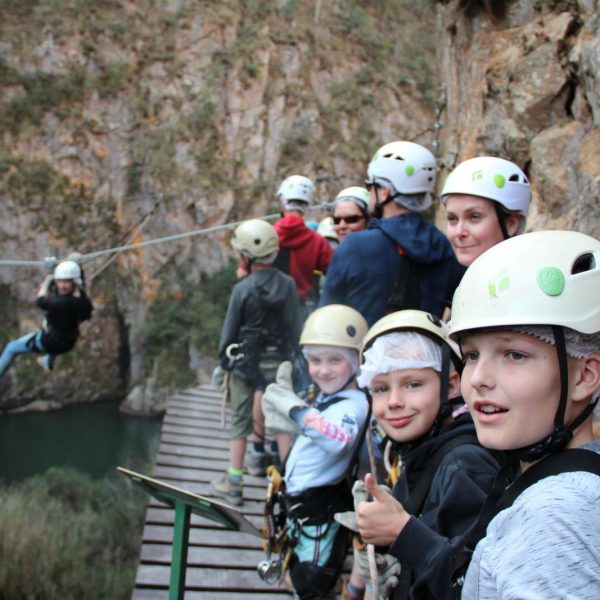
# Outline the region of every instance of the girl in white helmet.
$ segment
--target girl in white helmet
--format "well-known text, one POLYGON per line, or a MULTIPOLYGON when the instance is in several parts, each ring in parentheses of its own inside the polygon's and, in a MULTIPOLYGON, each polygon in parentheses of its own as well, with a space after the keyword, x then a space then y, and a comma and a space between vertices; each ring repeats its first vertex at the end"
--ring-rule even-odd
POLYGON ((360 346, 367 329, 367 322, 355 309, 341 305, 330 305, 313 311, 306 321, 299 342, 308 363, 309 375, 320 391, 311 405, 296 396, 292 388, 290 363, 283 363, 277 373, 277 383, 268 386, 263 397, 263 408, 267 426, 275 430, 293 431, 297 436, 284 466, 285 493, 290 537, 294 554, 290 564, 290 574, 296 597, 302 600, 315 600, 336 597, 334 587, 347 554, 348 532, 334 521, 333 513, 346 510, 351 503, 352 498, 348 482, 350 468, 356 460, 368 411, 366 396, 356 386, 360 346))
POLYGON ((497 512, 476 549, 466 576, 463 593, 465 599, 568 598, 600 598, 600 512, 600 442, 592 439, 592 413, 600 388, 600 242, 586 235, 569 231, 544 231, 522 235, 496 245, 474 261, 467 270, 455 294, 452 309, 452 335, 460 344, 465 364, 462 380, 462 392, 473 416, 479 440, 485 447, 512 453, 520 459, 522 474, 506 491, 491 512, 497 512))
POLYGON ((368 204, 369 206, 369 193, 367 189, 359 186, 351 186, 340 191, 335 198, 332 215, 334 228, 340 243, 342 242, 345 237, 351 233, 366 229, 369 223, 370 218, 368 204))
POLYGON ((38 361, 47 370, 52 370, 56 355, 67 352, 73 348, 79 336, 79 324, 90 318, 94 307, 83 289, 81 268, 75 261, 67 260, 57 264, 53 274, 47 276, 37 292, 36 305, 45 312, 45 324, 43 329, 32 332, 22 337, 7 343, 0 357, 0 377, 6 372, 17 355, 28 353, 46 353, 46 357, 41 357, 38 361))
POLYGON ((447 177, 442 192, 442 201, 446 208, 447 226, 447 234, 459 262, 464 266, 468 266, 485 250, 506 239, 524 232, 531 195, 530 185, 527 177, 519 167, 510 161, 495 157, 482 156, 467 160, 458 165, 447 177))

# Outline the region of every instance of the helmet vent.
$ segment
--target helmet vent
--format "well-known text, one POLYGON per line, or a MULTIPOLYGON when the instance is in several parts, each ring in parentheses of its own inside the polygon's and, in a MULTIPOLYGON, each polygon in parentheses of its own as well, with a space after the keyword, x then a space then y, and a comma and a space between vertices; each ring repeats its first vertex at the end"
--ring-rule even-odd
POLYGON ((352 325, 348 325, 346 328, 346 330, 347 334, 351 337, 355 337, 357 332, 355 327, 352 325))
POLYGON ((257 245, 258 245, 262 242, 261 241, 259 238, 255 238, 254 240, 254 244, 257 245))
POLYGON ((525 183, 529 183, 527 178, 528 177, 524 176, 521 177, 517 172, 509 177, 508 181, 515 182, 521 182, 522 178, 522 182, 525 183))
POLYGON ((571 271, 572 275, 593 270, 596 268, 596 262, 594 257, 592 253, 587 253, 583 255, 578 257, 573 264, 571 271))

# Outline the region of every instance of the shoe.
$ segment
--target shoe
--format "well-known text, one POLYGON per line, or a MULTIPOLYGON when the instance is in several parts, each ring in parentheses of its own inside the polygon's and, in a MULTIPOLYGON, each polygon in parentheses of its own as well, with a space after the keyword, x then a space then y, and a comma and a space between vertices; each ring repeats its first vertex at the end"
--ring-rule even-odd
POLYGON ((262 452, 257 452, 253 450, 247 453, 245 463, 246 469, 249 474, 260 477, 266 477, 267 457, 266 453, 262 452))
POLYGON ((51 370, 48 364, 47 360, 47 356, 41 356, 36 358, 36 362, 46 371, 50 371, 51 370))
POLYGON ((211 482, 211 488, 215 495, 224 499, 231 504, 235 506, 240 506, 243 504, 242 489, 243 486, 241 482, 237 484, 232 481, 228 474, 225 474, 221 479, 211 482))

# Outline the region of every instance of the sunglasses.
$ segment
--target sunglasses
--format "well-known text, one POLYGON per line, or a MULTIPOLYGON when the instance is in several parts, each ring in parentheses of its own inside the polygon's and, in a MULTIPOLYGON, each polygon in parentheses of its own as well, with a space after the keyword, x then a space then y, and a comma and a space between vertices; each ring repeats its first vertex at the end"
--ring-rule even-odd
POLYGON ((369 190, 373 187, 375 186, 380 187, 379 184, 376 183, 375 180, 369 179, 365 179, 364 182, 365 187, 369 190))
POLYGON ((338 225, 342 222, 349 224, 354 224, 365 218, 363 215, 351 215, 347 216, 342 216, 338 217, 332 216, 334 225, 338 225))

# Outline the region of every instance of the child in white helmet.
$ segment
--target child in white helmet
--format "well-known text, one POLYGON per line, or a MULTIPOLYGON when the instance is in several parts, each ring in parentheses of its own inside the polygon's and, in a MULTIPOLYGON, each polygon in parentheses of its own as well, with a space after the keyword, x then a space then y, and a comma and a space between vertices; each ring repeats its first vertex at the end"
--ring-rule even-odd
POLYGON ((284 466, 285 495, 293 556, 290 566, 290 574, 296 597, 305 600, 335 597, 334 587, 347 553, 347 531, 334 521, 333 514, 347 509, 352 499, 348 482, 349 470, 355 462, 368 410, 366 396, 356 388, 359 349, 367 328, 366 320, 354 309, 339 305, 331 305, 314 311, 307 319, 299 343, 308 362, 309 375, 320 391, 311 406, 295 395, 291 382, 291 365, 285 362, 278 371, 276 383, 268 387, 263 398, 263 405, 267 426, 295 432, 298 436, 293 445, 284 466))
POLYGON ((487 249, 508 238, 524 232, 531 196, 530 184, 526 175, 518 166, 507 160, 495 157, 482 156, 467 160, 459 164, 447 177, 441 195, 442 203, 446 206, 447 234, 459 262, 462 266, 468 266, 487 249))
POLYGON ((446 326, 431 314, 415 310, 405 310, 382 317, 369 331, 363 345, 359 385, 370 388, 373 414, 384 433, 384 455, 393 488, 393 496, 379 486, 372 474, 366 474, 364 487, 358 481, 354 488, 358 527, 364 541, 380 547, 387 555, 380 563, 380 598, 408 599, 455 598, 457 582, 454 578, 454 556, 462 551, 478 521, 480 511, 501 468, 502 457, 496 457, 478 443, 472 421, 459 393, 461 363, 458 348, 449 340, 446 326), (373 496, 374 502, 357 502, 366 492, 373 496), (401 563, 399 579, 392 570, 394 560, 401 563))
POLYGON ((509 452, 520 458, 522 475, 508 488, 494 509, 497 513, 475 551, 466 576, 463 593, 464 599, 569 598, 600 598, 600 514, 597 507, 600 500, 600 442, 592 439, 592 413, 600 387, 600 242, 584 234, 568 231, 546 231, 521 235, 494 246, 472 263, 458 288, 453 301, 452 336, 460 343, 465 363, 462 381, 463 394, 475 421, 478 438, 485 447, 509 452))
POLYGON ((29 353, 46 353, 46 357, 40 357, 39 362, 47 370, 52 370, 56 356, 70 351, 78 340, 80 323, 90 318, 93 310, 92 304, 83 288, 81 267, 75 261, 67 260, 59 263, 55 268, 53 274, 47 276, 37 292, 36 303, 39 308, 45 311, 45 324, 43 329, 29 333, 22 337, 7 343, 0 357, 0 377, 6 372, 17 355, 29 353))
POLYGON ((246 465, 249 474, 265 476, 267 457, 265 445, 264 417, 261 410, 260 398, 267 384, 273 381, 279 364, 292 358, 295 350, 300 327, 298 299, 293 279, 273 267, 279 248, 278 238, 273 226, 265 221, 255 219, 244 222, 235 229, 231 243, 251 274, 237 283, 232 290, 225 319, 222 327, 218 352, 221 365, 213 374, 213 383, 220 388, 225 378, 232 408, 230 439, 230 464, 224 476, 211 484, 212 491, 235 506, 243 504, 243 468, 248 435, 252 437, 252 450, 247 456, 246 465))

